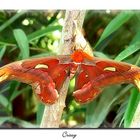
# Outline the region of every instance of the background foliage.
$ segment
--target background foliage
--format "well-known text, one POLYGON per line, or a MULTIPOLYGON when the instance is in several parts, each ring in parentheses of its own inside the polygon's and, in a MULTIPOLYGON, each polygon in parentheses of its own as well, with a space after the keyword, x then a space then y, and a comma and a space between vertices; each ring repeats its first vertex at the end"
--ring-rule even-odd
MULTIPOLYGON (((0 66, 4 65, 11 62, 27 58, 39 57, 57 54, 60 40, 62 27, 64 23, 64 15, 65 11, 0 11, 0 66)), ((84 36, 89 42, 94 51, 94 55, 100 57, 114 59, 118 61, 124 61, 133 64, 139 65, 140 45, 140 16, 139 11, 87 11, 84 23, 83 30, 84 36)), ((71 81, 68 94, 66 101, 66 107, 63 114, 62 119, 61 127, 102 127, 104 128, 129 127, 132 121, 140 99, 139 91, 131 84, 126 84, 113 86, 106 88, 98 98, 90 103, 85 105, 80 105, 73 100, 72 94, 74 86, 72 81, 71 81)), ((25 84, 14 81, 9 81, 0 85, 0 127, 20 127, 18 128, 27 127, 38 127, 41 120, 44 107, 44 105, 38 102, 38 101, 32 92, 31 87, 25 84)))

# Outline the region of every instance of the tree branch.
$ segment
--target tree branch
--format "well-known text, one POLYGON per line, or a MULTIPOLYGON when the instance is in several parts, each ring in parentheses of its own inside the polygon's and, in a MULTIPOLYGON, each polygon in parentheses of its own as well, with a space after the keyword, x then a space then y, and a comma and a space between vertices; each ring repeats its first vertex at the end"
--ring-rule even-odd
MULTIPOLYGON (((81 29, 83 24, 85 13, 85 11, 78 11, 74 10, 76 11, 66 11, 65 18, 65 24, 62 31, 62 36, 60 45, 60 47, 61 45, 59 54, 71 54, 71 49, 73 46, 73 40, 75 33, 76 28, 74 24, 74 20, 76 20, 78 29, 81 29)), ((49 105, 46 105, 44 111, 44 112, 42 120, 40 127, 43 128, 58 128, 60 124, 61 120, 61 115, 62 117, 63 110, 65 106, 65 101, 68 89, 70 78, 69 80, 69 76, 64 83, 62 88, 61 88, 58 101, 55 104, 47 106, 49 105)))

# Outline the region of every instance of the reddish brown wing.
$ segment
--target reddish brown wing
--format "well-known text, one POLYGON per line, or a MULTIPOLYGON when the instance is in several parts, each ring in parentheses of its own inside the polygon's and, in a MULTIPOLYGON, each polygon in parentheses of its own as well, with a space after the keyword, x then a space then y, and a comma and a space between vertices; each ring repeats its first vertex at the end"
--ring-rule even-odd
POLYGON ((139 75, 140 75, 140 69, 137 67, 129 64, 117 62, 112 60, 106 60, 100 59, 95 57, 93 61, 86 60, 81 64, 79 72, 76 78, 76 91, 74 92, 74 96, 77 102, 84 103, 94 99, 98 94, 100 94, 103 88, 110 85, 122 83, 134 83, 134 79, 139 75))
POLYGON ((12 63, 1 68, 0 69, 0 81, 11 79, 19 80, 19 81, 32 85, 34 91, 43 102, 51 104, 55 102, 59 96, 57 91, 59 91, 65 80, 67 76, 69 76, 70 67, 69 60, 70 62, 69 56, 60 56, 58 57, 54 57, 40 58, 29 60, 20 61, 12 63))

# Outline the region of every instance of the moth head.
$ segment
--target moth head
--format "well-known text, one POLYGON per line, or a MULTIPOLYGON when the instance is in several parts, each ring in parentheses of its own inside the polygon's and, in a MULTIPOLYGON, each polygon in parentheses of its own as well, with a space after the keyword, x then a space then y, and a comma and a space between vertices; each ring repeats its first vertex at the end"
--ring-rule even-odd
POLYGON ((79 49, 77 50, 72 54, 71 55, 71 59, 76 62, 79 63, 83 62, 85 60, 83 59, 93 60, 93 57, 92 57, 86 53, 84 52, 82 51, 84 50, 79 49))

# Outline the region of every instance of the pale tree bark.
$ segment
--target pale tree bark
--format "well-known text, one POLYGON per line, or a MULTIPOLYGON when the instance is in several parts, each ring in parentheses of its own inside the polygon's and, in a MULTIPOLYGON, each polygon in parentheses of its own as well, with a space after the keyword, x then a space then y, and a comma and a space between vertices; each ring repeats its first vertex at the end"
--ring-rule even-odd
MULTIPOLYGON (((72 11, 66 11, 65 18, 65 23, 63 27, 62 33, 62 37, 60 45, 60 54, 64 55, 69 54, 71 54, 73 45, 73 39, 75 35, 76 27, 74 23, 74 20, 77 24, 77 26, 80 30, 82 27, 85 15, 85 11, 82 11, 74 10, 72 11)), ((70 79, 69 78, 69 76, 64 83, 63 86, 60 91, 59 95, 60 95, 58 100, 55 104, 51 105, 46 105, 45 107, 43 116, 42 121, 40 127, 43 128, 58 128, 61 122, 61 119, 64 107, 65 107, 65 101, 67 94, 69 83, 70 79)))

